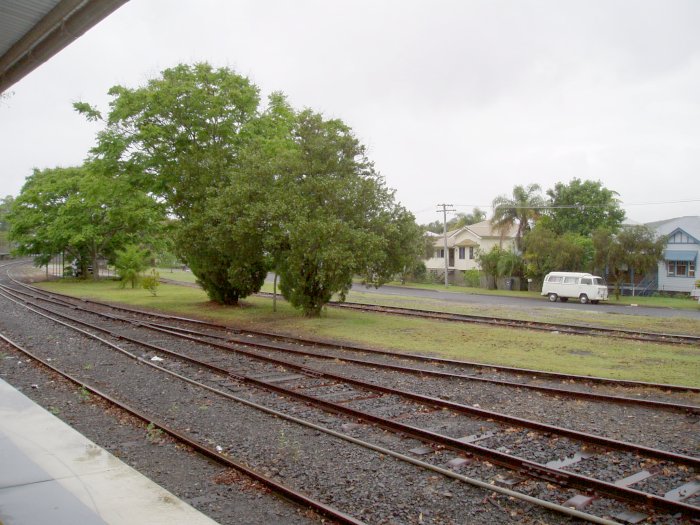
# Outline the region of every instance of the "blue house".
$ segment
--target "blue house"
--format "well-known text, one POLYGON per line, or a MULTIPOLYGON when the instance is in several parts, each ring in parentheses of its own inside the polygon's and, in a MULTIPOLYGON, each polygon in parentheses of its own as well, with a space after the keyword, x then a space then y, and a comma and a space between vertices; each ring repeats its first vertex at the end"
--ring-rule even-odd
POLYGON ((700 256, 700 216, 686 216, 647 224, 651 228, 656 231, 658 235, 667 237, 667 244, 664 253, 664 261, 658 264, 658 291, 690 292, 694 289, 696 280, 700 278, 696 272, 697 267, 700 256))

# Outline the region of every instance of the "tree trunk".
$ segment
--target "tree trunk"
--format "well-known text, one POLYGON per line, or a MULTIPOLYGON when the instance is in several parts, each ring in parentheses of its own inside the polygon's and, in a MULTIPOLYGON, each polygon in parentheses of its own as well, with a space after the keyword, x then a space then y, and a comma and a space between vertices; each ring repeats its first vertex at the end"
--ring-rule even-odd
POLYGON ((99 276, 99 267, 98 260, 99 262, 99 257, 98 253, 94 253, 93 256, 93 280, 98 280, 99 276))
POLYGON ((278 276, 276 272, 275 272, 273 284, 273 312, 277 312, 277 280, 278 276))

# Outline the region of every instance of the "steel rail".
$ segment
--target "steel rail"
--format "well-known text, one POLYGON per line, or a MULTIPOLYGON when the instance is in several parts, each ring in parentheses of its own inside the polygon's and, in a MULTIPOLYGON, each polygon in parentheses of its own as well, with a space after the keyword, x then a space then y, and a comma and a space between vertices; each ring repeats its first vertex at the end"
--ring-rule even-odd
MULTIPOLYGON (((115 337, 153 349, 216 371, 233 379, 290 395, 334 412, 338 412, 371 422, 400 433, 486 458, 491 461, 538 478, 584 489, 594 488, 602 493, 646 505, 700 517, 700 508, 629 488, 616 485, 585 476, 557 469, 473 444, 393 421, 286 389, 257 379, 238 374, 151 343, 114 333, 109 330, 53 311, 52 314, 109 334, 115 337)), ((418 400, 426 404, 436 404, 459 412, 480 413, 494 419, 503 419, 502 415, 408 392, 381 387, 344 377, 325 373, 295 364, 269 358, 262 358, 262 360, 282 365, 316 377, 321 377, 347 383, 388 394, 401 395, 418 400)), ((700 458, 685 456, 595 436, 588 435, 600 444, 615 448, 646 453, 651 456, 697 467, 700 463, 700 458)), ((592 441, 579 438, 585 434, 535 422, 538 429, 576 437, 583 441, 592 441)), ((215 343, 200 341, 196 338, 175 333, 173 335, 248 355, 248 352, 215 343)), ((526 427, 527 420, 505 416, 506 420, 526 427)), ((37 308, 49 311, 46 307, 37 306, 37 308)), ((250 357, 261 358, 255 354, 250 357)))
MULTIPOLYGON (((248 339, 239 339, 200 332, 149 322, 150 326, 161 328, 193 336, 206 337, 257 347, 262 349, 299 355, 311 356, 322 359, 340 359, 347 362, 364 366, 387 369, 412 374, 445 378, 452 378, 501 385, 514 388, 523 388, 546 393, 550 395, 564 395, 584 399, 642 406, 652 408, 658 408, 682 411, 695 414, 700 412, 700 407, 691 405, 602 394, 520 383, 472 376, 403 366, 330 355, 278 346, 265 343, 253 342, 248 339)), ((21 294, 61 306, 75 309, 79 307, 70 303, 63 303, 22 292, 16 292, 21 294)), ((112 320, 124 322, 134 322, 127 319, 102 312, 90 311, 90 313, 108 318, 112 320)))
MULTIPOLYGON (((272 409, 208 386, 149 362, 89 333, 37 311, 30 307, 24 306, 29 310, 60 324, 96 339, 121 352, 133 359, 194 385, 201 387, 221 396, 282 419, 293 422, 383 454, 491 492, 494 492, 542 507, 555 512, 601 525, 617 525, 618 522, 613 521, 508 489, 490 484, 416 459, 353 437, 272 409)), ((17 345, 0 333, 0 338, 36 360, 51 370, 98 395, 103 395, 100 391, 58 369, 46 361, 17 345)), ((215 450, 203 445, 197 444, 193 446, 197 451, 201 447, 206 455, 218 461, 231 461, 227 458, 222 456, 215 450)), ((145 422, 156 422, 148 416, 142 417, 136 412, 131 412, 145 422)), ((334 517, 341 523, 349 523, 360 525, 365 523, 357 520, 347 522, 334 517)), ((158 426, 168 433, 171 429, 159 422, 158 426)), ((261 482, 271 481, 274 485, 278 483, 263 476, 261 482)), ((106 395, 105 399, 112 402, 110 397, 106 395)))
POLYGON ((350 344, 339 344, 335 342, 321 339, 302 338, 256 330, 234 328, 212 322, 132 308, 89 299, 75 297, 55 292, 49 293, 18 281, 14 281, 19 285, 44 294, 62 297, 87 304, 93 304, 129 313, 209 327, 225 331, 230 331, 261 336, 289 342, 313 345, 321 345, 344 350, 350 350, 415 360, 425 362, 432 362, 454 366, 490 369, 512 374, 534 376, 559 380, 575 380, 590 383, 606 384, 632 388, 651 388, 669 391, 700 393, 700 387, 618 379, 553 372, 478 362, 450 359, 418 354, 409 354, 392 351, 371 348, 350 344))
POLYGON ((313 509, 317 513, 332 519, 342 524, 353 525, 367 525, 362 521, 358 520, 347 514, 268 477, 252 469, 241 462, 221 454, 215 449, 195 440, 186 433, 170 426, 163 420, 141 411, 81 380, 57 368, 50 363, 31 352, 27 350, 0 333, 0 338, 13 347, 59 375, 136 417, 147 424, 151 423, 172 437, 190 447, 201 454, 227 467, 232 468, 259 482, 276 493, 304 507, 313 509))
MULTIPOLYGON (((478 377, 471 375, 431 370, 366 360, 342 356, 337 356, 273 345, 266 345, 265 349, 293 354, 313 357, 327 360, 340 359, 346 362, 368 367, 379 368, 417 375, 471 381, 499 385, 512 388, 520 388, 542 392, 549 395, 560 395, 589 400, 681 411, 693 414, 700 413, 700 406, 645 399, 611 395, 585 391, 570 390, 562 388, 478 377)), ((177 327, 150 322, 151 325, 201 337, 207 337, 236 343, 247 344, 248 340, 195 331, 177 327)), ((71 303, 58 301, 27 292, 16 291, 16 293, 61 306, 75 309, 78 307, 71 303)), ((115 316, 103 312, 89 311, 94 314, 118 321, 132 322, 124 318, 115 316)))
MULTIPOLYGON (((349 384, 380 393, 395 395, 413 400, 485 419, 494 419, 505 423, 517 425, 544 432, 550 432, 581 441, 628 452, 641 452, 655 458, 680 463, 697 468, 700 467, 700 458, 684 455, 600 436, 474 407, 434 397, 366 382, 342 375, 327 372, 281 359, 271 357, 225 344, 210 341, 178 331, 165 328, 146 322, 138 322, 140 326, 198 343, 244 355, 251 358, 294 369, 307 374, 349 384)), ((172 352, 167 349, 144 341, 116 333, 109 329, 49 309, 40 305, 33 304, 38 308, 68 320, 110 335, 118 339, 126 340, 164 352, 172 352)), ((266 349, 275 348, 263 343, 248 340, 237 344, 249 347, 266 349)), ((113 320, 125 322, 130 321, 100 313, 113 320)))
MULTIPOLYGON (((416 401, 422 404, 427 404, 486 419, 491 419, 544 432, 553 433, 584 442, 628 452, 641 452, 652 457, 679 463, 696 468, 700 467, 700 458, 657 449, 552 425, 470 406, 434 397, 366 382, 342 375, 327 372, 303 365, 284 360, 262 355, 236 347, 204 340, 196 337, 171 331, 153 326, 153 329, 203 344, 231 351, 256 359, 289 368, 317 377, 348 384, 380 393, 394 395, 416 401)), ((265 347, 264 343, 246 342, 244 346, 257 347, 265 347)))
MULTIPOLYGON (((550 395, 571 397, 590 400, 679 411, 695 414, 700 413, 700 406, 696 405, 675 403, 670 402, 610 395, 593 392, 572 390, 561 388, 487 378, 477 377, 472 375, 432 370, 360 359, 342 356, 312 352, 306 349, 302 350, 269 344, 264 344, 264 349, 326 360, 338 360, 366 367, 378 368, 416 375, 479 382, 542 392, 550 395)), ((157 323, 148 323, 152 325, 196 336, 221 340, 233 343, 250 344, 248 339, 205 333, 157 323)), ((263 343, 255 343, 262 347, 263 343)))

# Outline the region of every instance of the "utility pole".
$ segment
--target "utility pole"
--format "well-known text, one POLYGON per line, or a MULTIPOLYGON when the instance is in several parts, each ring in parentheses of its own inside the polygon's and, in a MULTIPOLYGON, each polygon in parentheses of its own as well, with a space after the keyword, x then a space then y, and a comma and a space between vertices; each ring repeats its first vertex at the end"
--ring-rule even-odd
POLYGON ((448 211, 452 212, 455 211, 452 207, 452 205, 443 203, 444 204, 438 204, 437 206, 442 208, 442 210, 438 209, 438 212, 442 211, 443 215, 443 229, 444 251, 444 271, 445 287, 448 288, 448 255, 447 232, 447 226, 446 215, 448 211))

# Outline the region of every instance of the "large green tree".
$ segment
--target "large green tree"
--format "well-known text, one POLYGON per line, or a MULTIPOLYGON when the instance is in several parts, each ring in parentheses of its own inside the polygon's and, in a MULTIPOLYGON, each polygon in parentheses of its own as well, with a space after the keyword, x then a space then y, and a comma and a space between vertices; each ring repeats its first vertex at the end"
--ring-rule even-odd
POLYGON ((526 265, 525 273, 527 277, 541 281, 548 272, 555 271, 590 271, 593 265, 594 251, 593 243, 590 238, 568 232, 561 235, 540 222, 533 230, 527 233, 524 239, 524 258, 526 265))
POLYGON ((7 217, 12 207, 14 197, 8 194, 5 198, 0 198, 0 253, 9 252, 8 234, 9 226, 9 222, 7 221, 7 217))
MULTIPOLYGON (((216 69, 205 63, 181 65, 168 69, 142 87, 133 89, 115 85, 109 92, 113 99, 105 119, 106 127, 98 136, 98 145, 92 150, 93 162, 133 182, 162 199, 176 220, 175 249, 180 258, 190 266, 202 286, 212 299, 225 303, 234 303, 258 289, 262 281, 257 286, 250 286, 251 276, 240 270, 246 263, 258 268, 263 256, 256 238, 239 237, 237 243, 228 242, 223 246, 213 246, 215 226, 205 221, 212 219, 211 201, 236 182, 231 173, 241 172, 241 153, 255 134, 249 129, 259 118, 259 89, 246 78, 226 68, 216 69)), ((74 107, 91 119, 102 119, 101 113, 83 102, 74 107)), ((227 221, 237 220, 229 214, 227 221)))
POLYGON ((284 296, 308 316, 316 316, 335 293, 343 298, 351 286, 353 275, 361 275, 367 284, 378 286, 417 263, 423 251, 422 234, 412 214, 394 202, 394 193, 386 188, 383 180, 366 156, 365 149, 346 125, 337 119, 326 120, 319 114, 306 110, 296 115, 292 132, 292 146, 287 152, 287 157, 276 178, 268 217, 271 224, 271 251, 274 255, 274 265, 281 278, 280 288, 284 296))
MULTIPOLYGON (((105 164, 104 171, 128 176, 140 186, 164 199, 172 213, 179 218, 187 218, 191 212, 198 213, 197 205, 208 195, 227 183, 230 169, 234 166, 241 146, 246 139, 245 125, 257 117, 259 102, 259 89, 247 79, 226 68, 216 69, 205 63, 181 65, 163 71, 160 76, 151 80, 143 87, 132 89, 122 86, 114 86, 108 91, 112 99, 104 130, 98 134, 98 144, 92 150, 94 161, 105 164)), ((90 119, 102 119, 100 112, 84 103, 75 103, 75 108, 90 119)))
POLYGON ((494 215, 491 220, 495 228, 502 231, 506 231, 517 225, 515 240, 516 248, 522 253, 522 240, 526 232, 531 229, 531 223, 540 215, 545 203, 540 194, 542 188, 537 184, 531 184, 527 186, 516 185, 513 189, 512 196, 503 195, 496 197, 493 201, 494 215))
POLYGON ((605 228, 613 232, 617 231, 625 218, 625 212, 620 207, 617 192, 605 188, 600 181, 582 181, 576 177, 567 184, 557 182, 553 188, 546 191, 549 198, 549 207, 548 214, 551 219, 551 229, 560 234, 567 232, 588 236, 595 230, 599 228, 605 228))
MULTIPOLYGON (((282 276, 281 288, 286 297, 308 315, 316 315, 334 293, 345 294, 355 273, 363 276, 368 283, 377 285, 411 265, 419 257, 420 233, 411 214, 393 202, 393 193, 387 190, 350 129, 338 120, 326 120, 311 111, 295 112, 280 93, 272 93, 264 110, 259 107, 258 90, 249 81, 227 69, 216 70, 206 64, 171 68, 139 90, 113 87, 111 109, 93 154, 93 163, 136 183, 164 200, 177 222, 174 251, 187 263, 211 298, 230 305, 260 288, 268 268, 282 276)), ((101 118, 100 112, 81 102, 76 107, 89 118, 101 118)))
POLYGON ((47 264, 53 255, 64 253, 69 258, 77 260, 84 276, 88 265, 92 265, 94 278, 98 277, 98 261, 100 257, 112 258, 116 250, 129 243, 140 242, 154 242, 162 229, 163 208, 152 198, 143 192, 135 190, 127 181, 98 174, 88 167, 36 170, 27 179, 8 216, 11 225, 9 238, 16 243, 16 252, 25 255, 36 255, 35 263, 39 265, 47 264))
POLYGON ((635 276, 642 276, 656 268, 659 261, 663 260, 663 254, 666 244, 666 238, 657 236, 653 230, 645 226, 629 226, 621 229, 617 234, 613 234, 610 230, 602 229, 597 230, 593 236, 596 249, 596 264, 605 264, 607 272, 614 284, 616 297, 620 298, 621 286, 626 279, 633 281, 635 276))
POLYGON ((7 195, 6 197, 0 198, 0 231, 5 231, 9 230, 9 224, 7 220, 7 216, 11 210, 14 199, 13 195, 7 195))

